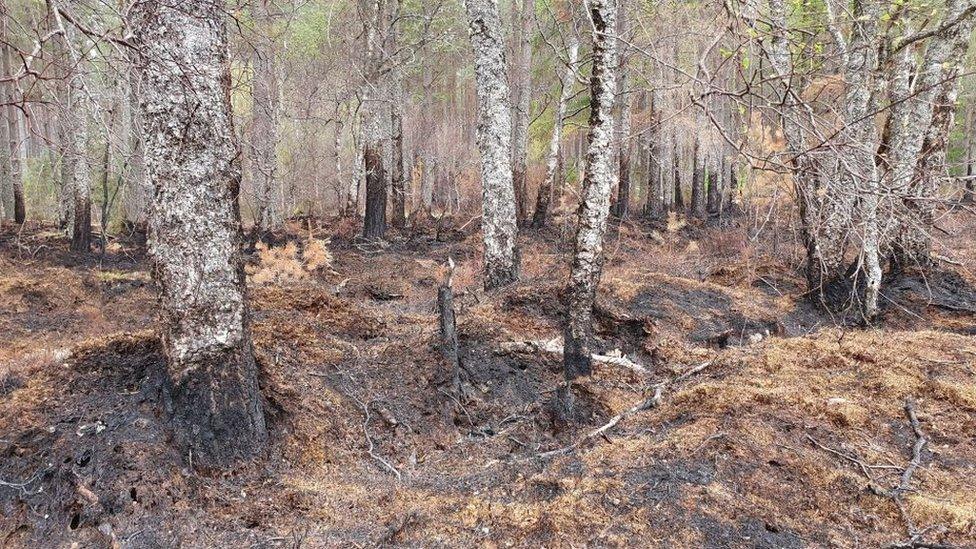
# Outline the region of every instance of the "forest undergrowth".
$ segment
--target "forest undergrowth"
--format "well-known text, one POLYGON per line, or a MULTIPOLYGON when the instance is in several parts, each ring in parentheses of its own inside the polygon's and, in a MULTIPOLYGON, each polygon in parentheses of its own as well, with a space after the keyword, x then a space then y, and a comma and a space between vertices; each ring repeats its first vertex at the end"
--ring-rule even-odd
POLYGON ((562 336, 569 240, 562 224, 523 234, 523 278, 517 285, 489 294, 479 288, 478 223, 443 221, 392 236, 384 246, 359 242, 340 224, 297 219, 274 246, 254 245, 247 266, 256 355, 273 444, 264 457, 217 478, 192 472, 192 457, 177 454, 166 425, 165 361, 154 328, 155 298, 143 251, 134 243, 112 241, 103 256, 67 253, 64 239, 48 226, 4 227, 0 239, 0 419, 0 544, 93 547, 574 546, 799 547, 970 547, 976 544, 976 340, 975 242, 964 230, 972 214, 962 211, 943 220, 945 268, 923 278, 908 272, 888 284, 879 327, 864 327, 850 314, 827 314, 807 301, 791 234, 775 225, 776 238, 751 239, 755 227, 741 219, 722 226, 650 226, 635 221, 615 225, 608 239, 606 268, 594 311, 600 354, 593 376, 578 381, 583 423, 569 425, 553 410, 563 365, 552 339, 562 336), (461 350, 461 391, 452 388, 452 373, 440 354, 436 297, 450 258, 457 266, 453 274, 461 350))

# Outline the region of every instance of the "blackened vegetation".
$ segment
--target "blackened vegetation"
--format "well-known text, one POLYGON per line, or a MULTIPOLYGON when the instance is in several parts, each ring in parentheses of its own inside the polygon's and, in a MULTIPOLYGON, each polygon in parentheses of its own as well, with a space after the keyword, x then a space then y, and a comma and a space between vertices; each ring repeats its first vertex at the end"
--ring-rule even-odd
POLYGON ((156 338, 140 335, 121 337, 79 349, 66 365, 56 364, 38 375, 57 391, 45 402, 27 406, 22 417, 4 417, 0 427, 0 477, 6 484, 0 487, 1 514, 8 518, 0 537, 6 546, 25 544, 30 538, 57 546, 67 533, 75 539, 84 528, 86 544, 103 544, 112 539, 112 524, 121 520, 149 529, 143 542, 169 543, 160 522, 183 495, 186 486, 173 477, 182 461, 170 442, 162 405, 166 377, 161 345, 156 338), (21 423, 31 418, 30 427, 21 423))

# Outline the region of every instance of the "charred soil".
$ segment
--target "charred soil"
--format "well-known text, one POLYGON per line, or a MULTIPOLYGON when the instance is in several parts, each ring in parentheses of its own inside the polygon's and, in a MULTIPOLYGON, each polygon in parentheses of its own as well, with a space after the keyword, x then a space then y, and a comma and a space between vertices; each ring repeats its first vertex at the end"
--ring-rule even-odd
POLYGON ((0 543, 10 547, 189 547, 482 546, 863 547, 915 541, 969 547, 976 545, 976 355, 972 244, 963 239, 955 249, 961 268, 891 280, 881 328, 846 327, 804 298, 797 262, 742 247, 744 228, 681 229, 653 238, 650 226, 620 224, 611 239, 596 312, 599 353, 628 357, 645 371, 602 362, 577 387, 584 414, 580 424, 565 425, 550 410, 562 376, 560 355, 513 344, 546 342, 562 335, 567 236, 558 226, 523 236, 523 281, 496 293, 481 292, 477 226, 441 220, 431 230, 393 236, 388 244, 365 243, 304 219, 270 247, 257 244, 248 266, 255 343, 272 442, 264 457, 219 477, 198 475, 173 446, 165 412, 166 365, 155 333, 154 291, 141 251, 112 242, 102 258, 70 254, 63 238, 42 225, 0 231, 0 543), (435 297, 449 256, 453 258, 463 386, 457 393, 440 351, 435 297), (925 442, 906 491, 897 491, 918 439, 905 407, 915 410, 925 442), (623 413, 624 417, 597 436, 585 436, 623 413), (625 411, 651 400, 660 387, 659 401, 631 414, 625 411))

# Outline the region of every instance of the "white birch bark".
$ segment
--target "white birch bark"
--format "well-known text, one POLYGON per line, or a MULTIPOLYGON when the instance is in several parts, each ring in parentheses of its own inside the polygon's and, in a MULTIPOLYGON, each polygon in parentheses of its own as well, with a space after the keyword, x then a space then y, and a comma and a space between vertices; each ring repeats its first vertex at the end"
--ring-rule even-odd
POLYGON ((866 319, 871 320, 878 312, 878 298, 882 277, 880 258, 880 229, 878 219, 878 209, 881 191, 878 171, 875 158, 881 140, 874 114, 877 110, 877 102, 885 84, 880 72, 878 53, 878 24, 881 13, 880 3, 875 0, 855 0, 850 42, 842 46, 845 60, 846 99, 845 122, 842 147, 847 157, 842 165, 843 185, 856 190, 860 198, 860 209, 863 223, 862 252, 866 282, 864 310, 866 319))
POLYGON ((241 173, 230 105, 230 74, 223 2, 219 0, 190 0, 175 4, 152 1, 136 3, 132 13, 133 38, 141 54, 142 110, 148 176, 155 186, 150 222, 149 252, 160 293, 164 345, 171 382, 172 420, 177 441, 194 467, 224 468, 261 452, 268 438, 260 400, 245 291, 240 218, 237 202, 241 173))
MULTIPOLYGON (((965 56, 973 30, 976 7, 973 0, 947 0, 943 22, 955 22, 950 25, 942 25, 929 40, 922 60, 903 106, 893 111, 890 126, 890 163, 891 167, 890 184, 893 191, 904 196, 904 210, 898 218, 896 241, 896 256, 902 264, 915 263, 924 265, 929 263, 929 231, 932 225, 933 201, 935 190, 932 179, 917 177, 926 137, 932 131, 945 132, 944 121, 939 123, 937 106, 941 97, 946 101, 954 96, 961 63, 965 56), (933 129, 933 122, 940 127, 933 129)), ((912 62, 911 54, 904 48, 900 60, 903 73, 907 73, 912 62)))
POLYGON ((580 201, 577 230, 570 278, 568 318, 565 336, 564 367, 567 381, 591 372, 592 309, 603 265, 603 244, 609 213, 610 197, 617 180, 617 167, 613 160, 613 108, 616 89, 615 72, 618 67, 616 40, 614 33, 617 11, 616 0, 590 0, 589 13, 593 31, 593 66, 590 84, 591 94, 588 147, 586 155, 586 170, 580 201))
POLYGON ((499 16, 497 0, 466 0, 465 5, 469 26, 469 35, 475 57, 476 83, 478 106, 477 139, 481 157, 483 196, 483 209, 482 226, 485 248, 485 289, 494 289, 516 281, 519 273, 519 261, 517 249, 517 219, 511 160, 511 117, 508 101, 509 94, 505 74, 504 42, 499 16))
MULTIPOLYGON (((823 292, 829 284, 843 276, 845 252, 851 232, 847 224, 853 214, 855 192, 838 185, 835 170, 825 170, 823 159, 808 152, 808 133, 803 124, 812 124, 814 117, 808 106, 800 98, 800 90, 794 88, 796 81, 790 47, 787 17, 787 4, 785 0, 770 0, 769 4, 772 35, 767 55, 777 78, 782 107, 782 122, 794 187, 797 194, 802 232, 807 252, 807 284, 810 291, 823 292)), ((831 158, 835 155, 830 152, 826 156, 831 158)))

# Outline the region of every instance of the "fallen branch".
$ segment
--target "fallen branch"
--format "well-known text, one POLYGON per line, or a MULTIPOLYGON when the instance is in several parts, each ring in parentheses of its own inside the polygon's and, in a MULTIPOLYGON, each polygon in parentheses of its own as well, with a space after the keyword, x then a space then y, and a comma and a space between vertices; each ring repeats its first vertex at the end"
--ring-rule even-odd
POLYGON ((363 412, 364 416, 362 427, 363 432, 368 444, 367 454, 381 464, 384 468, 395 476, 398 480, 402 481, 402 476, 399 470, 388 461, 378 454, 374 452, 374 443, 368 431, 368 425, 371 418, 369 407, 374 401, 370 401, 364 404, 360 399, 353 398, 361 408, 363 412))
POLYGON ((948 257, 937 254, 932 254, 933 258, 951 265, 958 266, 962 267, 964 264, 948 257))
POLYGON ((0 479, 0 486, 6 487, 18 490, 23 497, 34 495, 43 491, 43 486, 38 486, 37 490, 30 490, 27 488, 40 478, 48 469, 40 469, 26 480, 21 482, 11 482, 0 479))
POLYGON ((911 459, 902 474, 898 486, 888 490, 871 485, 871 491, 877 495, 890 498, 894 501, 905 524, 910 539, 903 542, 896 542, 886 546, 893 548, 946 548, 951 546, 935 543, 926 542, 922 539, 932 527, 918 530, 904 507, 903 494, 912 490, 910 485, 915 471, 921 466, 922 452, 928 441, 921 428, 912 399, 907 399, 904 405, 904 410, 916 439, 913 445, 911 459))
POLYGON ((560 455, 568 454, 588 441, 603 436, 624 419, 642 411, 658 407, 661 402, 664 391, 669 387, 683 381, 707 368, 713 362, 707 361, 670 380, 664 381, 651 386, 653 393, 651 397, 643 399, 624 411, 614 416, 605 424, 587 433, 571 445, 538 454, 533 457, 543 459, 560 455))
MULTIPOLYGON (((562 355, 564 351, 564 344, 562 338, 557 337, 549 340, 522 341, 504 342, 498 347, 503 351, 509 353, 538 354, 543 353, 562 355)), ((641 374, 647 374, 648 370, 644 366, 629 359, 617 349, 605 355, 597 354, 591 355, 591 359, 594 363, 616 366, 631 370, 641 374)))

